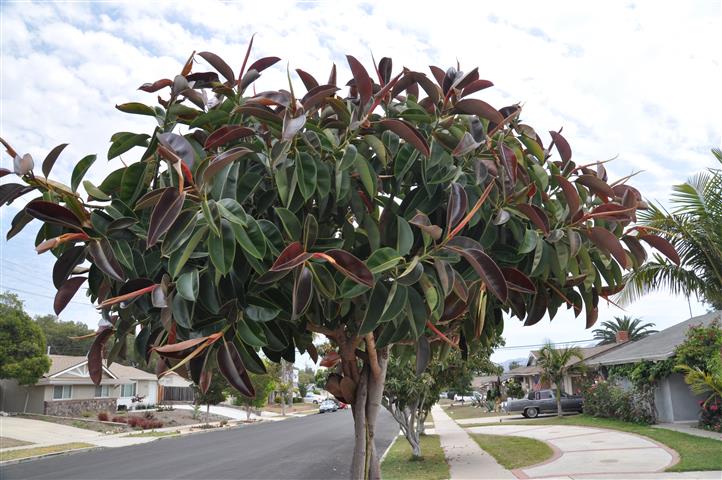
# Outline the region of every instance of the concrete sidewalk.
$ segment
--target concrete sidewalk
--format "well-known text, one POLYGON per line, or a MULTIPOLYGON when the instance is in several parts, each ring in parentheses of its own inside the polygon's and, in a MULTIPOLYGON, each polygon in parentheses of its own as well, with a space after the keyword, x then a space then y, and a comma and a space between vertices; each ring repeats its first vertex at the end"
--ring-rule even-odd
POLYGON ((652 427, 666 429, 701 437, 714 439, 722 441, 722 432, 715 432, 698 428, 696 426, 698 422, 694 421, 695 422, 666 423, 652 425, 652 427))
POLYGON ((491 425, 487 426, 468 428, 469 433, 519 436, 539 440, 548 444, 554 451, 553 457, 541 464, 514 470, 514 474, 519 478, 573 478, 593 475, 622 477, 627 478, 637 474, 645 474, 666 476, 664 470, 678 462, 679 458, 675 451, 644 437, 626 432, 588 427, 551 425, 547 426, 509 425, 491 425))
POLYGON ((439 435, 441 446, 449 463, 451 480, 472 479, 512 479, 516 478, 510 471, 505 469, 490 455, 482 450, 472 438, 444 412, 440 406, 434 405, 431 412, 433 417, 435 434, 439 435))

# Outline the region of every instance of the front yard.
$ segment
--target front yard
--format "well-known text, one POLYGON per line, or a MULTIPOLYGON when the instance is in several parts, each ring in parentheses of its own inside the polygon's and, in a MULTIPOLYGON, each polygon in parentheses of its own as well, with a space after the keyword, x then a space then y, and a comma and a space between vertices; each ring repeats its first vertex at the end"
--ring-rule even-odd
POLYGON ((459 405, 452 405, 444 406, 443 407, 447 414, 454 420, 472 418, 476 418, 496 416, 504 415, 504 413, 494 412, 484 412, 481 408, 468 405, 463 406, 459 405))
POLYGON ((407 479, 420 480, 435 480, 448 479, 450 475, 448 466, 438 435, 421 435, 420 440, 423 457, 416 460, 412 458, 410 445, 403 436, 398 436, 383 461, 381 467, 383 480, 403 480, 407 479))
POLYGON ((488 435, 480 434, 471 434, 471 436, 480 447, 496 459, 498 463, 507 469, 513 469, 526 467, 538 464, 552 457, 554 452, 546 443, 538 440, 517 436, 488 435))
MULTIPOLYGON (((586 415, 576 415, 559 418, 555 417, 532 420, 521 420, 513 424, 526 425, 559 425, 582 426, 613 429, 641 435, 656 441, 676 451, 680 457, 680 462, 666 470, 676 472, 712 470, 722 470, 722 441, 695 436, 684 433, 609 419, 594 417, 586 415)), ((479 424, 475 426, 487 426, 490 424, 479 424)), ((473 425, 465 425, 466 429, 473 425)))
POLYGON ((30 457, 79 449, 93 447, 93 445, 79 442, 70 443, 41 447, 7 451, 0 451, 0 461, 2 462, 12 460, 16 460, 30 457))

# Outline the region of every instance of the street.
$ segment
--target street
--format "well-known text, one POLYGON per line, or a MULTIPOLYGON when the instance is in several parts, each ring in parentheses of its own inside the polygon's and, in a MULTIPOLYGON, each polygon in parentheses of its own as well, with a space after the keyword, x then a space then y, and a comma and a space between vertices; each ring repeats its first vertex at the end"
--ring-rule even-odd
MULTIPOLYGON (((353 423, 350 409, 333 413, 312 415, 280 421, 249 425, 220 432, 200 433, 178 438, 164 438, 148 444, 66 455, 0 467, 0 480, 21 479, 163 479, 178 478, 201 479, 317 479, 348 478, 353 448, 353 423)), ((386 410, 381 408, 377 425, 376 444, 380 457, 400 428, 386 410)))

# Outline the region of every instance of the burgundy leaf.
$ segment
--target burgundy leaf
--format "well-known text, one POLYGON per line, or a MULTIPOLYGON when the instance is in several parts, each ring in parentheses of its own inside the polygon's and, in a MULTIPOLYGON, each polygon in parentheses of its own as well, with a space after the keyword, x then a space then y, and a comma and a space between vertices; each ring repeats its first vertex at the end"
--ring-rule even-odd
POLYGON ((658 250, 678 266, 681 264, 681 260, 673 245, 663 238, 653 234, 647 234, 643 235, 639 235, 638 239, 647 243, 654 248, 658 250))
POLYGON ((249 128, 236 125, 224 125, 216 130, 207 137, 204 145, 204 149, 209 150, 224 145, 240 138, 248 137, 254 135, 255 131, 249 128))
POLYGON ((468 85, 478 80, 479 78, 478 67, 476 67, 471 71, 462 75, 455 83, 452 87, 458 90, 462 90, 468 85))
MULTIPOLYGON (((628 207, 613 203, 607 203, 598 206, 591 211, 591 214, 596 218, 607 218, 619 220, 629 220, 634 211, 632 207, 628 207)), ((636 200, 634 200, 635 204, 636 206, 636 200)))
POLYGON ((217 55, 211 52, 204 51, 197 54, 203 58, 231 83, 235 82, 235 76, 233 71, 231 67, 221 58, 217 55))
POLYGON ((534 284, 524 273, 517 269, 512 267, 506 267, 501 269, 507 283, 509 289, 524 293, 528 293, 535 294, 537 290, 534 284))
POLYGON ((44 222, 59 225, 76 230, 81 230, 81 225, 80 221, 74 213, 68 209, 58 204, 41 200, 36 200, 29 203, 25 208, 26 213, 44 222))
POLYGON ((474 249, 483 250, 483 248, 479 242, 475 240, 468 237, 462 236, 457 236, 447 242, 447 246, 459 248, 464 249, 474 249))
POLYGON ((254 70, 260 73, 266 69, 277 63, 277 62, 281 60, 279 57, 272 56, 266 57, 256 60, 248 69, 249 71, 254 70))
POLYGON ((48 177, 52 168, 58 157, 63 150, 69 144, 60 144, 52 149, 48 154, 43 162, 42 167, 42 171, 45 177, 48 177))
POLYGON ((291 270, 304 262, 310 258, 311 258, 312 254, 306 252, 301 243, 297 241, 290 244, 283 250, 269 270, 271 272, 279 272, 291 270))
POLYGON ((490 291, 503 303, 507 302, 508 294, 508 287, 504 276, 501 270, 493 259, 480 250, 473 249, 467 250, 455 250, 467 260, 474 269, 490 291))
POLYGON ((297 74, 298 74, 307 90, 307 91, 311 91, 314 87, 315 88, 319 86, 318 81, 310 74, 300 69, 296 69, 297 74))
POLYGON ((327 84, 333 85, 336 86, 337 84, 337 71, 335 63, 334 63, 330 72, 327 84))
POLYGON ((452 183, 447 209, 447 230, 450 230, 459 223, 466 213, 468 200, 464 187, 457 183, 452 183))
POLYGON ((320 366, 327 368, 331 368, 341 361, 340 355, 335 351, 330 351, 321 359, 320 366))
POLYGON ((300 274, 296 277, 293 292, 292 304, 293 308, 293 319, 297 318, 304 313, 311 301, 313 289, 313 277, 310 269, 305 266, 301 268, 300 274))
POLYGON ((554 176, 562 190, 568 206, 570 210, 570 216, 574 215, 578 211, 580 207, 580 200, 578 192, 576 189, 566 178, 559 175, 554 176))
POLYGON ((627 255, 618 238, 610 231, 602 227, 592 227, 587 230, 587 234, 593 243, 604 252, 613 256, 619 263, 625 269, 629 267, 627 255))
POLYGON ((441 87, 443 84, 444 79, 446 75, 445 71, 439 67, 430 64, 429 68, 431 71, 438 85, 441 87))
POLYGON ((356 87, 359 93, 360 105, 362 109, 366 107, 373 93, 373 84, 366 70, 360 62, 354 56, 347 55, 346 57, 354 78, 356 87))
POLYGON ((59 289, 68 278, 76 266, 84 261, 85 257, 85 246, 75 246, 65 250, 55 263, 52 274, 54 286, 59 289))
POLYGON ((524 204, 520 204, 515 206, 515 208, 525 215, 536 227, 542 230, 545 234, 549 234, 549 223, 548 218, 544 212, 538 207, 534 205, 524 204))
POLYGON ((464 87, 460 96, 463 98, 470 94, 493 86, 493 83, 487 80, 480 79, 473 81, 464 87))
POLYGON ((178 343, 170 344, 162 346, 154 347, 153 350, 161 354, 173 353, 177 353, 185 351, 197 346, 205 342, 211 338, 210 336, 208 337, 203 337, 195 338, 184 341, 178 343))
POLYGON ((634 198, 638 201, 642 200, 641 192, 635 188, 631 186, 624 184, 620 184, 612 187, 612 189, 616 197, 621 199, 625 197, 626 194, 632 194, 634 198))
POLYGON ((182 209, 186 194, 185 192, 180 192, 174 187, 167 187, 163 193, 154 208, 150 218, 148 231, 147 248, 151 248, 157 243, 159 239, 174 223, 182 209))
POLYGON ((112 328, 108 327, 101 330, 97 333, 89 351, 87 367, 91 380, 95 385, 99 385, 102 381, 103 369, 103 350, 105 344, 113 332, 112 328))
POLYGON ((339 272, 358 283, 369 287, 373 287, 374 281, 373 275, 366 265, 356 257, 350 253, 339 249, 331 249, 322 254, 339 272))
POLYGON ((464 280, 458 272, 454 271, 454 277, 453 290, 456 295, 464 302, 468 302, 468 289, 466 284, 464 280))
POLYGON ((212 370, 205 369, 201 371, 198 382, 199 387, 203 394, 206 394, 211 385, 212 377, 212 370))
POLYGON ((587 187, 599 196, 610 198, 614 198, 615 195, 613 189, 605 182, 594 175, 585 174, 578 177, 575 181, 587 187))
POLYGON ((476 141, 471 133, 465 132, 462 138, 457 145, 453 151, 452 155, 457 157, 462 156, 474 150, 480 146, 481 142, 476 141))
POLYGON ((107 275, 116 280, 122 282, 125 280, 125 273, 113 254, 112 248, 106 239, 90 241, 88 245, 88 253, 92 259, 95 266, 107 275))
POLYGON ((212 160, 206 168, 203 174, 203 179, 206 184, 210 183, 213 177, 218 173, 226 166, 244 156, 254 152, 247 148, 238 146, 224 152, 223 152, 216 156, 214 160, 212 160))
POLYGON ((0 168, 0 178, 1 178, 9 174, 14 173, 10 170, 5 168, 0 168))
POLYGON ((289 92, 283 91, 265 91, 255 95, 255 96, 248 100, 248 103, 257 103, 266 106, 279 106, 287 108, 291 107, 291 96, 289 92))
POLYGON ((172 80, 168 79, 161 79, 151 83, 146 83, 137 88, 140 90, 151 93, 156 92, 162 89, 162 88, 169 87, 173 84, 172 80))
POLYGON ((255 396, 255 390, 235 345, 224 340, 217 352, 217 362, 221 373, 231 385, 243 395, 251 398, 255 396))
POLYGON ((62 312, 86 279, 86 277, 74 277, 67 280, 61 285, 56 294, 54 300, 54 310, 56 315, 58 315, 62 312))
POLYGON ((8 183, 6 184, 0 185, 0 205, 13 203, 12 202, 16 199, 26 193, 34 189, 34 187, 28 187, 24 185, 16 183, 8 183))
POLYGON ((626 244, 629 249, 631 254, 636 260, 638 265, 642 265, 646 261, 647 257, 647 253, 644 247, 642 246, 637 237, 626 235, 620 239, 626 244))
POLYGON ((504 118, 497 110, 487 103, 478 99, 464 99, 456 103, 454 110, 454 112, 463 114, 476 115, 479 117, 487 119, 497 124, 501 124, 504 120, 504 118))
POLYGON ((562 168, 566 167, 570 160, 571 160, 572 154, 570 146, 566 139, 560 133, 551 131, 549 133, 553 140, 557 150, 559 152, 562 162, 562 168))
POLYGON ((179 156, 188 167, 193 166, 195 159, 195 151, 191 144, 184 136, 169 132, 157 134, 157 138, 160 144, 174 152, 178 156, 179 156))
POLYGON ((397 119, 382 119, 379 123, 395 133, 416 148, 419 152, 428 157, 430 154, 429 146, 424 138, 415 127, 404 121, 397 119))
POLYGON ((435 240, 439 240, 442 234, 442 230, 439 226, 431 224, 431 223, 427 215, 422 212, 418 212, 409 222, 411 224, 417 227, 431 236, 435 240))
POLYGON ((333 96, 334 93, 340 89, 333 85, 323 85, 312 88, 308 92, 303 98, 301 102, 305 111, 309 112, 315 109, 315 107, 325 99, 333 96))
POLYGON ((539 290, 533 299, 531 307, 528 311, 527 317, 524 323, 524 326, 531 326, 539 322, 543 317, 546 312, 548 302, 547 293, 543 290, 539 290))

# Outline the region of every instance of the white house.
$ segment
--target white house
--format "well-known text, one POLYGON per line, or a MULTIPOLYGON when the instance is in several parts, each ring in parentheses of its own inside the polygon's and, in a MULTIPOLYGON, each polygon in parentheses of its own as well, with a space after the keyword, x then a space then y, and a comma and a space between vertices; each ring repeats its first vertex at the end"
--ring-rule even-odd
POLYGON ((93 385, 87 367, 88 357, 57 355, 49 355, 51 362, 50 370, 33 386, 21 386, 14 380, 0 380, 0 410, 10 412, 23 412, 53 415, 78 416, 85 411, 114 411, 118 408, 133 408, 141 404, 152 405, 157 403, 157 380, 155 375, 135 368, 114 363, 108 368, 103 366, 103 376, 100 385, 93 385))

